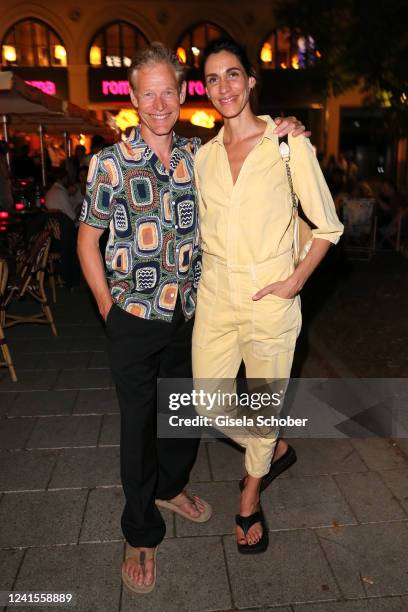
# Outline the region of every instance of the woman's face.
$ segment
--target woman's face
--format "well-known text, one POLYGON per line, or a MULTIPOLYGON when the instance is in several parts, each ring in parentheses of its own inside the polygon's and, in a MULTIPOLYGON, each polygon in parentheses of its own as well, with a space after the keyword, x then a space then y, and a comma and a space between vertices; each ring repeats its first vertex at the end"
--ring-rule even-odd
POLYGON ((244 68, 239 60, 234 54, 227 51, 220 51, 209 56, 205 64, 205 77, 206 91, 209 98, 214 106, 224 118, 232 118, 238 116, 248 104, 251 89, 255 84, 255 78, 247 75, 244 68))

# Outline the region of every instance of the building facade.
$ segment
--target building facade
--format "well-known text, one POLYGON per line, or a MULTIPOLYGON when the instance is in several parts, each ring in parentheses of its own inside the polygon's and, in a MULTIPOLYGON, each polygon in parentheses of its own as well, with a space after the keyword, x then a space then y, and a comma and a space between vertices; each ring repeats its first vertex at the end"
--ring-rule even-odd
POLYGON ((81 3, 71 0, 41 0, 31 1, 3 0, 0 28, 1 68, 14 70, 26 80, 47 92, 94 111, 101 120, 109 112, 112 119, 122 111, 118 121, 132 121, 127 85, 127 68, 135 49, 153 41, 159 41, 174 49, 188 67, 188 97, 181 116, 180 130, 186 134, 198 131, 205 138, 214 135, 219 119, 207 102, 198 64, 201 50, 209 40, 225 32, 245 44, 253 64, 258 69, 259 112, 273 114, 295 114, 312 129, 314 144, 323 156, 337 155, 346 147, 350 148, 371 171, 380 165, 390 163, 386 137, 373 144, 368 133, 362 136, 365 129, 362 114, 362 100, 358 91, 353 90, 338 98, 323 98, 307 70, 320 56, 312 38, 296 40, 286 28, 277 31, 272 1, 254 0, 249 4, 240 0, 123 0, 115 3, 104 0, 91 0, 81 3), (343 121, 347 126, 346 135, 342 130, 343 121))

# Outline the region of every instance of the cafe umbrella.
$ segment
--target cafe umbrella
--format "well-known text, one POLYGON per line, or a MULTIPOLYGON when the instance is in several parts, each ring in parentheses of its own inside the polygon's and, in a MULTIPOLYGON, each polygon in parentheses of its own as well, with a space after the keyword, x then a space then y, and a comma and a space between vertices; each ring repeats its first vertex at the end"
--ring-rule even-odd
POLYGON ((40 146, 43 188, 46 183, 44 139, 44 132, 64 135, 66 154, 70 155, 69 134, 100 134, 112 141, 117 134, 102 122, 94 118, 88 111, 73 104, 48 95, 36 88, 27 84, 11 71, 0 72, 0 114, 2 118, 3 134, 5 140, 9 141, 9 128, 17 129, 28 132, 38 131, 40 138, 40 146))

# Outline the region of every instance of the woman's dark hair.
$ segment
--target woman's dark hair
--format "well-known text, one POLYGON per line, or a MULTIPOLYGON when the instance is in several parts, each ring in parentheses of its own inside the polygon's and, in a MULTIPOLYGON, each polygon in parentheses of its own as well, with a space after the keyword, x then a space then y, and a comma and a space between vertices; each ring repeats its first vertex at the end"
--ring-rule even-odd
POLYGON ((243 67, 248 77, 256 77, 256 73, 250 62, 245 48, 233 39, 226 37, 219 38, 212 41, 207 45, 203 52, 201 60, 201 70, 204 77, 205 63, 210 55, 225 51, 235 55, 243 67))

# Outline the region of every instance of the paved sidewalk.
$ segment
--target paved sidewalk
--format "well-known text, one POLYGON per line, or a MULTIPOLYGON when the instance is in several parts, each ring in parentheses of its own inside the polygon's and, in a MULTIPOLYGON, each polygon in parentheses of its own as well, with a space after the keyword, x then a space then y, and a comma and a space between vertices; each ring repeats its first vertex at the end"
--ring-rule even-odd
MULTIPOLYGON (((104 330, 92 308, 85 289, 72 294, 60 292, 54 310, 59 336, 54 339, 47 327, 28 325, 6 330, 20 382, 13 384, 3 369, 0 378, 0 590, 73 592, 78 596, 76 610, 91 612, 166 611, 277 610, 281 612, 401 612, 408 609, 408 441, 370 439, 294 440, 299 462, 263 494, 263 504, 271 531, 269 549, 264 555, 244 557, 236 552, 233 518, 237 508, 238 492, 237 481, 241 476, 242 454, 222 441, 202 442, 191 485, 193 491, 211 501, 215 512, 211 522, 199 526, 166 512, 167 534, 158 554, 158 586, 150 596, 131 596, 121 588, 120 569, 124 548, 119 522, 123 500, 118 469, 119 418, 117 403, 108 366, 104 330)), ((305 376, 330 376, 330 365, 312 347, 300 372, 305 376)))

